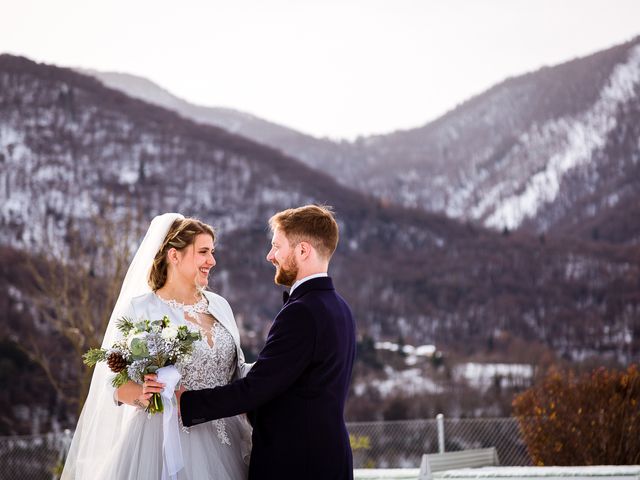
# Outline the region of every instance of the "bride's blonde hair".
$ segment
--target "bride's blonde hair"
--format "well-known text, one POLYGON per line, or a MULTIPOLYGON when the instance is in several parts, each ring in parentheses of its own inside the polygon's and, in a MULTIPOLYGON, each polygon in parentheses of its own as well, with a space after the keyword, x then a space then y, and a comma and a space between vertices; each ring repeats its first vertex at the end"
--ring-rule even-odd
POLYGON ((166 282, 167 278, 168 265, 167 260, 167 252, 172 248, 181 251, 190 245, 194 244, 196 236, 200 234, 206 234, 210 235, 215 243, 215 231, 211 226, 193 218, 176 219, 171 226, 160 248, 156 254, 149 274, 148 283, 151 288, 154 292, 163 287, 166 282))

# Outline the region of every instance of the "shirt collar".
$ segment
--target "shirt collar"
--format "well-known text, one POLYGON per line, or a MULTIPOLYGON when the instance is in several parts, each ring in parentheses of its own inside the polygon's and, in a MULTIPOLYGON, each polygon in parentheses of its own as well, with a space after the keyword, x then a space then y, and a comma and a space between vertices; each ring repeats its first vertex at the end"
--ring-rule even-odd
POLYGON ((328 275, 325 271, 324 273, 319 273, 307 276, 295 282, 291 288, 290 292, 288 293, 292 294, 295 289, 303 283, 309 280, 316 278, 324 277, 328 277, 328 275))

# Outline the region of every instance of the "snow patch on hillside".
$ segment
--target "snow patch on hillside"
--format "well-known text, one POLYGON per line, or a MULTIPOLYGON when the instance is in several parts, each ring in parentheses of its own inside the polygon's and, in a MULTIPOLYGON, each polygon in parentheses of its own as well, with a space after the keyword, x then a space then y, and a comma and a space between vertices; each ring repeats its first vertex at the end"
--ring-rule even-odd
POLYGON ((615 114, 619 105, 633 98, 635 89, 640 80, 640 44, 631 49, 628 60, 614 69, 599 98, 589 110, 574 118, 560 118, 538 128, 535 126, 519 138, 522 149, 533 151, 548 151, 550 155, 544 168, 532 176, 519 190, 503 198, 503 192, 513 190, 513 184, 499 183, 472 212, 477 217, 483 216, 499 197, 497 208, 484 221, 486 226, 500 229, 505 227, 511 229, 517 228, 525 218, 533 216, 543 204, 555 200, 559 193, 563 176, 572 169, 591 161, 592 155, 595 150, 604 146, 607 136, 616 126, 615 114), (561 145, 557 145, 559 136, 562 140, 561 145))

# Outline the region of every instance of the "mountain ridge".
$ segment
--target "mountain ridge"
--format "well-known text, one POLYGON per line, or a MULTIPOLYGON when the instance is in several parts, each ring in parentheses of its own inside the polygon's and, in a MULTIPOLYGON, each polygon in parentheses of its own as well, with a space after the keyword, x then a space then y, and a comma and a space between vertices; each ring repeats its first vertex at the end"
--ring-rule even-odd
POLYGON ((616 218, 623 217, 614 210, 633 204, 632 198, 640 198, 640 188, 619 175, 617 192, 611 190, 612 182, 599 178, 591 189, 602 188, 601 197, 621 197, 620 206, 607 205, 578 185, 578 178, 595 175, 593 164, 605 162, 609 165, 603 175, 611 175, 618 168, 628 169, 627 178, 636 175, 634 166, 625 165, 625 156, 635 158, 632 145, 614 155, 601 155, 608 144, 615 144, 620 130, 635 129, 636 119, 627 110, 637 110, 638 80, 625 98, 617 98, 617 104, 612 104, 611 85, 624 88, 629 79, 615 74, 627 63, 626 72, 638 72, 638 67, 631 57, 640 37, 605 50, 509 78, 464 101, 438 118, 419 127, 337 143, 287 131, 280 135, 259 135, 247 129, 242 133, 280 150, 315 168, 327 172, 342 184, 376 196, 384 201, 446 214, 450 217, 483 224, 496 230, 524 228, 533 233, 554 234, 555 230, 597 240, 631 244, 640 242, 640 227, 633 229, 621 222, 612 225, 605 212, 616 218), (576 226, 567 229, 574 216, 594 225, 588 232, 576 226), (591 150, 577 154, 587 141, 591 142, 591 150), (618 125, 607 129, 607 121, 614 116, 618 125), (565 167, 563 157, 574 162, 565 167), (576 128, 585 130, 577 137, 576 128), (592 127, 599 124, 598 133, 592 127))
MULTIPOLYGON (((0 210, 1 244, 26 247, 41 246, 46 234, 59 235, 51 241, 63 242, 68 221, 91 232, 93 215, 105 215, 105 203, 111 202, 114 220, 136 208, 148 217, 169 210, 197 215, 217 225, 222 233, 220 249, 226 244, 241 245, 246 253, 260 247, 266 236, 265 222, 273 212, 295 205, 314 202, 333 204, 337 210, 343 238, 337 253, 336 272, 344 274, 364 331, 376 336, 393 336, 395 318, 404 317, 415 343, 440 342, 456 344, 455 322, 466 322, 476 302, 487 303, 481 310, 501 308, 481 279, 500 264, 505 276, 493 279, 495 287, 511 294, 516 285, 505 279, 533 276, 541 286, 554 274, 568 282, 560 301, 570 309, 578 308, 569 277, 563 273, 576 255, 597 271, 601 263, 628 264, 632 250, 597 247, 587 240, 560 247, 565 241, 518 235, 503 236, 468 223, 461 223, 438 214, 400 207, 343 187, 334 180, 273 149, 219 129, 182 118, 174 112, 130 98, 76 72, 0 56, 0 165, 0 196, 5 202, 0 210), (437 334, 430 325, 434 316, 457 318, 437 334), (547 258, 549 271, 530 262, 533 254, 547 258), (367 264, 372 277, 345 273, 361 270, 367 264), (497 251, 514 260, 512 266, 495 256, 497 251), (447 299, 454 293, 462 303, 450 305, 447 299), (381 298, 371 298, 371 291, 385 291, 381 298), (430 275, 455 281, 434 282, 430 275), (518 264, 527 265, 523 273, 516 270, 518 264)), ((230 297, 245 305, 243 316, 261 318, 262 309, 243 293, 242 285, 252 282, 251 272, 245 272, 243 256, 232 249, 229 254, 230 297)), ((514 324, 523 327, 520 317, 536 306, 523 296, 512 305, 514 324)), ((250 263, 268 286, 271 269, 259 254, 250 263)), ((540 294, 532 283, 528 294, 534 301, 540 294)), ((595 283, 580 295, 592 296, 595 283)), ((620 275, 615 268, 604 276, 620 275)), ((619 322, 614 314, 607 322, 619 322)))
MULTIPOLYGON (((264 259, 270 243, 266 220, 278 210, 315 201, 334 205, 342 234, 330 271, 338 290, 353 308, 361 346, 377 340, 436 345, 447 356, 466 358, 483 354, 498 358, 517 347, 521 361, 537 365, 542 354, 562 356, 574 362, 586 359, 624 363, 634 358, 640 348, 637 320, 640 316, 638 248, 560 236, 531 235, 525 231, 497 233, 473 223, 449 219, 441 214, 396 205, 346 187, 277 150, 221 129, 189 120, 169 110, 127 96, 74 71, 0 55, 0 286, 0 360, 19 381, 24 359, 19 355, 21 342, 33 335, 36 348, 50 354, 70 382, 80 373, 79 358, 37 305, 50 300, 34 286, 32 267, 42 265, 40 252, 52 252, 55 268, 62 268, 66 260, 82 252, 90 260, 86 270, 92 283, 101 281, 104 253, 99 225, 118 231, 121 220, 133 216, 142 230, 155 214, 176 210, 199 218, 217 227, 217 264, 209 287, 229 300, 242 331, 243 346, 249 359, 260 349, 272 318, 281 306, 281 293, 273 283, 273 267, 264 259)), ((38 412, 73 411, 51 391, 38 412)), ((8 416, 23 418, 5 398, 8 416)), ((31 398, 23 387, 18 398, 31 398)))

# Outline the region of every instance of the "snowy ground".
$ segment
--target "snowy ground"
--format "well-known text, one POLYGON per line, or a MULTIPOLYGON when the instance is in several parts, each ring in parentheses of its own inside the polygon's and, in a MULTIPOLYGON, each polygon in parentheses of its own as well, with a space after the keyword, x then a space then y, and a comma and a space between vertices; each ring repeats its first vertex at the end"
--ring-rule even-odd
MULTIPOLYGON (((591 480, 595 479, 610 480, 640 480, 640 465, 636 466, 595 466, 573 467, 487 467, 450 470, 433 474, 433 479, 467 479, 532 480, 536 479, 553 480, 591 480)), ((354 480, 419 480, 419 469, 355 469, 354 474, 354 480)))
POLYGON ((419 469, 354 469, 354 480, 414 480, 418 479, 419 473, 419 469))
MULTIPOLYGON (((423 345, 415 346, 407 344, 401 345, 391 342, 375 342, 375 350, 404 353, 406 369, 397 370, 388 365, 384 366, 384 377, 372 379, 362 379, 354 384, 354 391, 357 396, 364 395, 369 387, 378 390, 382 397, 387 397, 392 394, 402 393, 410 395, 431 394, 443 393, 443 386, 425 370, 424 363, 433 357, 441 354, 434 345, 423 345)), ((533 375, 533 366, 528 364, 487 363, 468 362, 455 365, 453 372, 454 380, 461 383, 465 383, 471 387, 483 392, 497 383, 503 388, 529 386, 533 375)))

